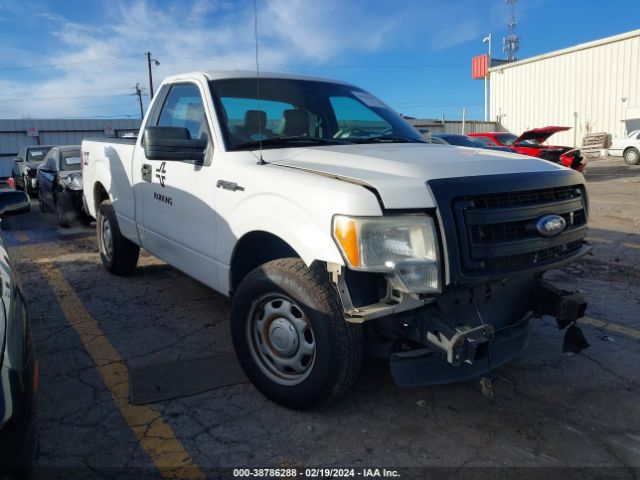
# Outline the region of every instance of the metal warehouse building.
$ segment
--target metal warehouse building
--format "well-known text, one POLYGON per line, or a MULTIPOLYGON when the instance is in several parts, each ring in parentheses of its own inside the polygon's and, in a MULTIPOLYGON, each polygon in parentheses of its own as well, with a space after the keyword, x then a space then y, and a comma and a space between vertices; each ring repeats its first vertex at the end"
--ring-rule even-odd
POLYGON ((571 130, 554 135, 550 141, 554 144, 580 147, 583 136, 588 133, 605 132, 620 137, 629 131, 640 128, 640 29, 629 32, 507 64, 494 67, 489 70, 491 91, 490 106, 491 119, 496 121, 509 131, 518 134, 528 129, 550 125, 569 126, 571 130))
POLYGON ((83 138, 92 137, 119 136, 126 133, 137 131, 142 120, 136 119, 12 119, 0 119, 0 177, 5 177, 11 174, 11 166, 20 148, 31 145, 69 145, 80 144, 83 138))

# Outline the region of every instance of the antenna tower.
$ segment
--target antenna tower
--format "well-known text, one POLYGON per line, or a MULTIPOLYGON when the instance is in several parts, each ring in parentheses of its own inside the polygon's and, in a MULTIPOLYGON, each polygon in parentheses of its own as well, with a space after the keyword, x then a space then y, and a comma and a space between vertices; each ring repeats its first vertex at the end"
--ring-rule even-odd
POLYGON ((518 0, 505 0, 505 2, 510 8, 511 16, 508 25, 509 35, 503 38, 503 51, 507 56, 507 60, 510 62, 517 60, 517 56, 520 46, 520 38, 515 32, 516 27, 515 12, 515 6, 518 0))

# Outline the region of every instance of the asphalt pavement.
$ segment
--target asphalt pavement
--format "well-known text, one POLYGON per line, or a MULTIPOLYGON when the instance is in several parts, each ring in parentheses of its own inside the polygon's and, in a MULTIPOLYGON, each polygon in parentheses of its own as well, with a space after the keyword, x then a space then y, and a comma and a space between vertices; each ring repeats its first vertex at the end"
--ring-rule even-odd
POLYGON ((395 386, 384 364, 367 362, 353 389, 337 403, 313 412, 293 412, 271 403, 246 382, 184 397, 145 405, 132 405, 129 396, 129 370, 232 352, 228 321, 228 300, 143 251, 137 270, 129 277, 116 277, 102 269, 92 228, 58 229, 54 215, 38 213, 35 201, 31 213, 2 221, 13 259, 27 293, 40 365, 40 452, 37 478, 204 478, 233 477, 233 468, 301 468, 295 476, 303 476, 305 467, 354 468, 355 476, 366 476, 365 468, 397 469, 402 478, 424 478, 436 474, 464 476, 510 474, 540 478, 639 478, 640 464, 640 166, 628 167, 619 159, 591 160, 586 174, 590 198, 590 238, 595 250, 579 262, 548 275, 559 287, 584 290, 590 304, 582 328, 591 347, 579 355, 562 355, 562 336, 551 319, 537 321, 530 344, 520 358, 494 372, 492 399, 482 394, 477 380, 445 386, 406 389, 395 386))

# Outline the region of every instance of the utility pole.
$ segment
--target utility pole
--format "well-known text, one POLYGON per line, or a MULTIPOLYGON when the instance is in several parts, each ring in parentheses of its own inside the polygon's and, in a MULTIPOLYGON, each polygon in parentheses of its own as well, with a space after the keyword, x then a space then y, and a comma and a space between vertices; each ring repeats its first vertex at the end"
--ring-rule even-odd
POLYGON ((148 71, 149 87, 150 99, 153 99, 154 93, 153 87, 152 68, 152 62, 154 62, 156 66, 160 66, 160 62, 156 59, 152 58, 152 53, 148 50, 145 55, 146 55, 147 59, 148 71))
POLYGON ((490 32, 489 35, 483 38, 483 43, 488 43, 487 71, 484 80, 485 95, 484 102, 484 118, 485 122, 489 120, 489 72, 488 70, 491 66, 491 55, 492 35, 490 32))
POLYGON ((143 89, 141 88, 139 83, 136 83, 135 89, 135 93, 132 95, 136 95, 138 98, 140 109, 140 114, 142 120, 144 117, 144 112, 142 96, 143 92, 143 89))

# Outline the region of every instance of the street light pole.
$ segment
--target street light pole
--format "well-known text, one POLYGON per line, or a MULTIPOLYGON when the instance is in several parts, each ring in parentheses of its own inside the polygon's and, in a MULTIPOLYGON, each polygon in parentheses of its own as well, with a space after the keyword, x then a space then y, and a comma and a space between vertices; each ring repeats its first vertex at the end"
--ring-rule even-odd
POLYGON ((152 59, 152 53, 148 50, 145 55, 146 55, 147 59, 148 69, 149 89, 150 99, 153 99, 154 93, 153 87, 152 68, 152 61, 154 62, 156 66, 160 65, 160 62, 156 59, 152 59))
POLYGON ((483 38, 483 43, 488 43, 487 73, 484 78, 485 95, 484 104, 484 120, 487 121, 489 120, 489 74, 488 69, 491 65, 491 46, 492 36, 490 32, 487 37, 483 38))

